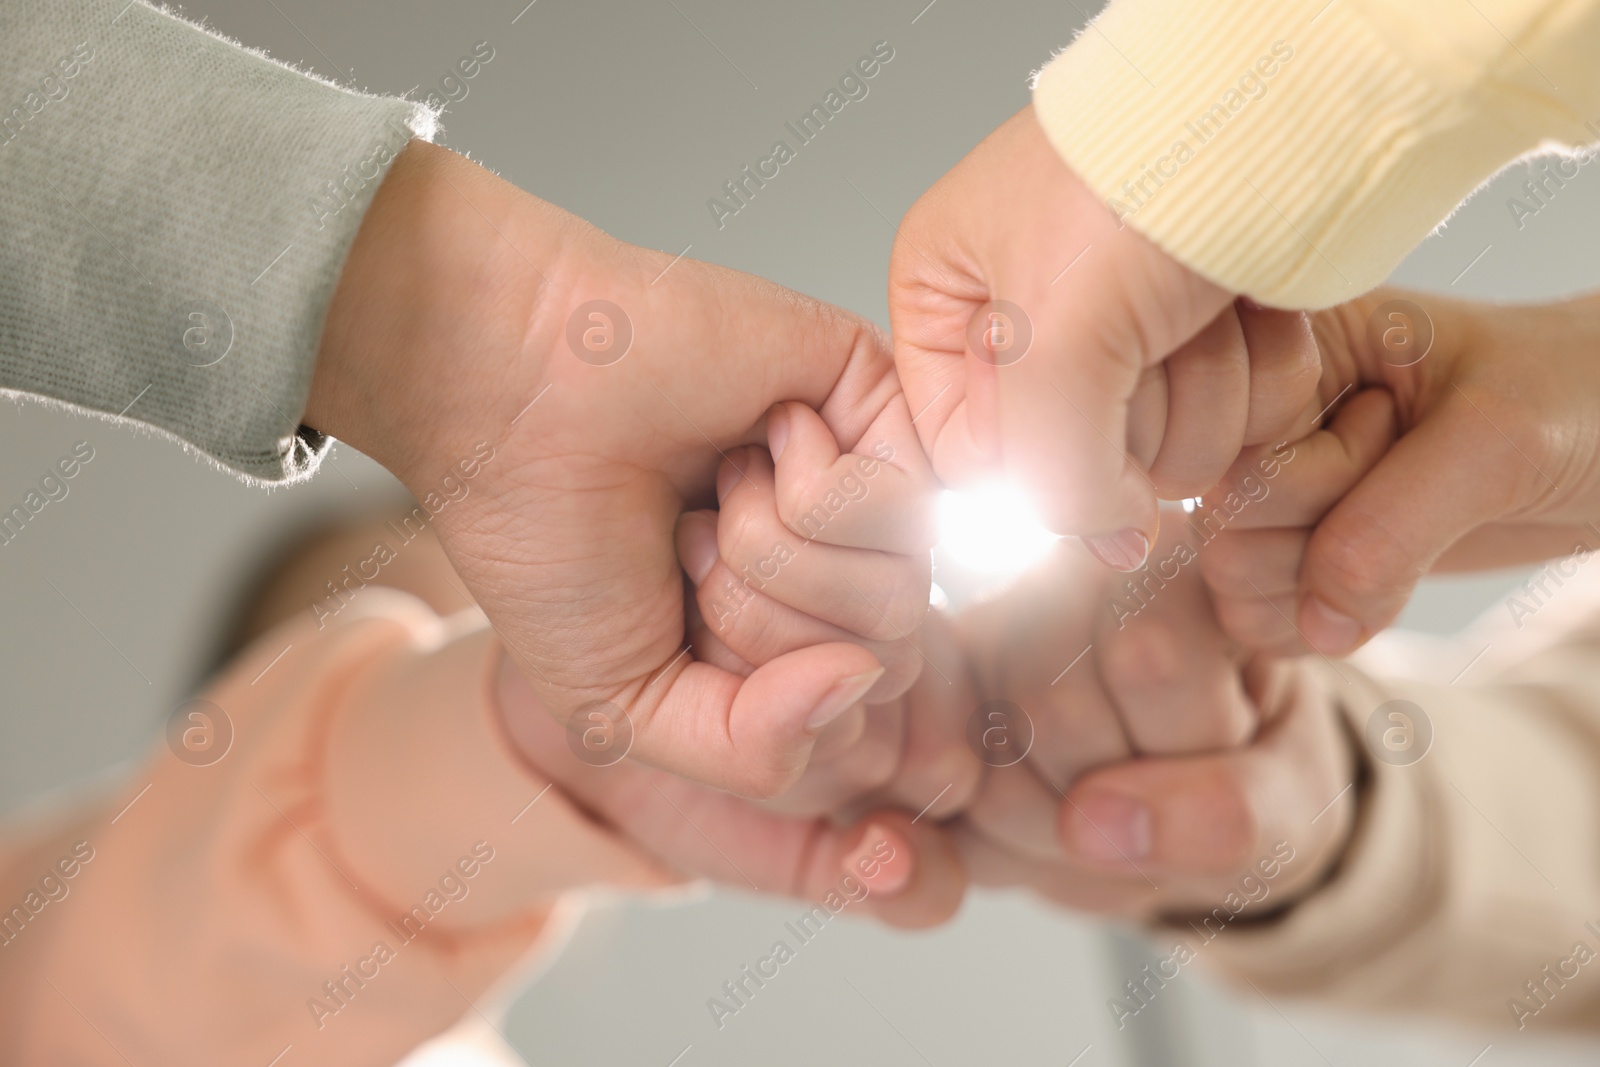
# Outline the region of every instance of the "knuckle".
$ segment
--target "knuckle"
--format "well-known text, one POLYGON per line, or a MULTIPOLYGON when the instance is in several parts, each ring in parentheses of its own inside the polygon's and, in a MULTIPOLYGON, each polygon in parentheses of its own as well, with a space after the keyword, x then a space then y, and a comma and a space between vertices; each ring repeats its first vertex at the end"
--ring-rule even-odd
POLYGON ((1253 705, 1241 691, 1237 671, 1228 664, 1224 674, 1219 680, 1212 698, 1205 704, 1207 711, 1202 725, 1207 735, 1208 747, 1223 749, 1237 748, 1247 742, 1254 733, 1257 725, 1257 715, 1253 705))
POLYGON ((834 517, 826 505, 827 487, 818 492, 816 477, 808 476, 792 476, 780 481, 776 499, 776 506, 781 521, 793 533, 808 540, 817 538, 834 517))
POLYGON ((887 566, 880 571, 872 588, 860 591, 867 602, 859 606, 865 622, 861 635, 871 640, 887 642, 904 641, 920 627, 929 609, 929 596, 932 572, 920 567, 887 566))
POLYGON ((1262 833, 1261 820, 1243 783, 1234 775, 1222 779, 1219 789, 1220 793, 1216 823, 1218 859, 1229 868, 1237 868, 1250 863, 1253 858, 1252 854, 1262 833))
POLYGON ((1196 843, 1202 847, 1197 857, 1210 872, 1231 874, 1251 862, 1263 831, 1263 824, 1247 786, 1237 774, 1225 772, 1215 775, 1204 789, 1204 796, 1192 798, 1191 813, 1205 813, 1196 843))
POLYGON ((886 642, 864 640, 856 642, 871 652, 885 669, 885 673, 869 694, 871 704, 885 704, 903 697, 916 683, 921 674, 922 660, 906 639, 886 642))
POLYGON ((1406 562, 1404 547, 1373 516, 1361 516, 1358 522, 1336 517, 1324 523, 1314 536, 1307 557, 1324 579, 1331 579, 1339 594, 1334 604, 1341 607, 1359 605, 1359 610, 1371 611, 1374 606, 1385 606, 1409 589, 1421 575, 1420 565, 1406 562), (1397 573, 1393 562, 1397 559, 1403 562, 1397 573))
POLYGON ((1270 606, 1258 599, 1252 601, 1227 597, 1213 597, 1213 603, 1217 619, 1225 634, 1248 647, 1258 649, 1273 645, 1293 635, 1288 625, 1270 606))
POLYGON ((1114 692, 1139 691, 1169 683, 1178 675, 1179 654, 1174 635, 1166 625, 1155 620, 1150 620, 1141 625, 1136 625, 1120 632, 1107 645, 1101 664, 1108 687, 1114 692))
POLYGON ((748 799, 764 801, 772 800, 788 792, 799 781, 804 769, 804 762, 795 763, 774 757, 761 764, 748 769, 729 784, 732 791, 748 799))
POLYGON ((864 792, 880 788, 893 779, 899 767, 899 751, 884 739, 874 738, 859 746, 852 761, 849 775, 859 792, 864 792))
POLYGON ((749 506, 747 500, 736 500, 730 496, 731 507, 726 507, 718 514, 718 542, 720 554, 726 563, 735 570, 760 558, 766 550, 765 541, 770 540, 770 530, 755 508, 749 506))
POLYGON ((1224 532, 1198 554, 1201 574, 1207 584, 1213 591, 1227 595, 1240 595, 1242 591, 1249 589, 1248 580, 1253 567, 1243 539, 1224 532))

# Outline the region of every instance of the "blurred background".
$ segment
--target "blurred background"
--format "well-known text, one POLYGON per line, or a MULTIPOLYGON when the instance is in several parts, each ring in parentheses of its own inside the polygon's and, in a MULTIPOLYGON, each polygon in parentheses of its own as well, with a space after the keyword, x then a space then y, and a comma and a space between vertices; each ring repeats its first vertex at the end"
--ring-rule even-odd
MULTIPOLYGON (((997 124, 1029 100, 1028 76, 1071 39, 1096 4, 1057 0, 630 0, 456 0, 448 5, 392 0, 203 0, 179 11, 280 59, 374 92, 451 96, 443 139, 517 184, 632 242, 755 272, 886 323, 884 279, 895 223, 915 198, 997 124), (772 143, 881 40, 894 56, 851 104, 737 215, 718 222, 705 203, 744 167, 770 154, 772 143), (493 52, 471 81, 446 80, 457 61, 493 52)), ((721 892, 679 907, 609 905, 590 914, 556 964, 512 997, 502 1035, 530 1064, 779 1065, 819 1063, 1113 1065, 1407 1065, 1411 1067, 1593 1064, 1600 1044, 1454 1032, 1337 1017, 1226 991, 1189 969, 1120 1032, 1106 1002, 1151 956, 1141 939, 1005 894, 976 894, 950 927, 909 936, 846 920, 719 1032, 704 1005, 725 979, 766 948, 795 906, 721 892)), ((0 554, 0 810, 107 773, 154 745, 167 716, 190 692, 243 585, 265 557, 316 520, 365 508, 401 492, 382 469, 342 446, 312 484, 271 493, 246 488, 160 439, 34 404, 0 406, 0 500, 19 499, 48 465, 86 439, 96 456, 58 500, 0 554)), ((1600 286, 1600 168, 1587 168, 1548 206, 1517 224, 1506 203, 1525 178, 1518 166, 1484 189, 1402 266, 1397 283, 1477 298, 1536 300, 1600 286)), ((1427 584, 1402 624, 1444 634, 1502 602, 1518 573, 1427 584)), ((944 555, 936 578, 957 600, 981 578, 944 555)), ((481 1062, 440 1050, 428 1062, 481 1062)))

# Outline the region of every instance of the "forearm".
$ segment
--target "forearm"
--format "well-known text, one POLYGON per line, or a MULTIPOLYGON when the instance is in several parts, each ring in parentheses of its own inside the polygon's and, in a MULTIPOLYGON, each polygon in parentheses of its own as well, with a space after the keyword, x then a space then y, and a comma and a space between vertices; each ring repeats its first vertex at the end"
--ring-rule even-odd
POLYGON ((1273 306, 1320 307, 1340 302, 1380 283, 1407 253, 1490 175, 1515 158, 1548 143, 1572 146, 1600 140, 1600 4, 1593 0, 1511 0, 1485 5, 1344 0, 1333 4, 1246 0, 1197 5, 1180 0, 1114 0, 1092 26, 1040 75, 1033 105, 1057 150, 1117 215, 1209 280, 1273 306))
POLYGON ((290 1044, 307 1063, 388 1064, 451 1024, 538 940, 562 895, 587 885, 652 886, 668 880, 654 865, 571 804, 502 743, 490 685, 499 652, 483 624, 446 626, 417 602, 386 590, 368 590, 322 634, 311 621, 274 630, 207 691, 210 738, 232 735, 227 745, 187 750, 172 740, 120 791, 10 852, 4 879, 11 906, 80 841, 91 856, 65 884, 69 892, 15 927, 0 950, 0 1058, 10 1062, 101 1061, 108 1040, 135 1063, 199 1064, 242 1058, 268 1062, 290 1044))
MULTIPOLYGON (((1277 917, 1227 928, 1200 952, 1229 976, 1248 979, 1267 993, 1305 996, 1363 1010, 1437 1014, 1485 1027, 1592 1027, 1600 1022, 1600 981, 1573 956, 1599 953, 1600 845, 1592 814, 1600 809, 1600 680, 1594 594, 1571 590, 1572 598, 1587 598, 1587 616, 1547 651, 1499 656, 1516 667, 1498 674, 1480 662, 1485 683, 1399 680, 1365 674, 1349 663, 1315 671, 1326 696, 1342 705, 1353 737, 1366 737, 1368 774, 1359 792, 1356 826, 1344 855, 1324 884, 1277 917)), ((1491 661, 1514 646, 1487 634, 1457 648, 1463 663, 1489 639, 1491 661)))

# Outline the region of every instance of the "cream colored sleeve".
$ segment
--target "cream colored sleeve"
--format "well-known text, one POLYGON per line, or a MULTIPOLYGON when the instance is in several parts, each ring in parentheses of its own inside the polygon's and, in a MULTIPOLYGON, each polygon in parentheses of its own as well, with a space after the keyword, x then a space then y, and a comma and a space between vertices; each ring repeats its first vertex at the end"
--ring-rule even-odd
POLYGON ((1269 305, 1312 308, 1333 305, 1374 287, 1476 187, 1517 157, 1551 145, 1578 146, 1600 139, 1600 0, 1111 0, 1107 9, 1038 76, 1033 105, 1049 137, 1071 167, 1128 223, 1204 276, 1269 305))
POLYGON ((1410 700, 1409 718, 1432 729, 1431 741, 1414 763, 1373 758, 1374 742, 1367 741, 1369 774, 1360 798, 1356 829, 1340 865, 1323 887, 1276 918, 1227 930, 1201 953, 1227 976, 1251 981, 1266 994, 1303 996, 1367 1011, 1434 1014, 1482 1027, 1540 1030, 1600 1027, 1600 564, 1589 558, 1581 571, 1575 558, 1548 565, 1538 585, 1491 611, 1479 627, 1434 656, 1439 669, 1430 671, 1415 643, 1372 647, 1363 673, 1341 664, 1347 684, 1319 665, 1321 684, 1346 710, 1354 736, 1361 737, 1373 712, 1388 701, 1410 700))

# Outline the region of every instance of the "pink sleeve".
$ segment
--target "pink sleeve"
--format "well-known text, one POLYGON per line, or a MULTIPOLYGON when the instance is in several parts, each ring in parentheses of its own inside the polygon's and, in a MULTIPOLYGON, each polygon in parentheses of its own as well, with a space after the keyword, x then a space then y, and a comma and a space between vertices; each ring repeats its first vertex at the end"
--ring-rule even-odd
POLYGON ((575 806, 515 756, 499 734, 490 685, 499 648, 476 612, 443 621, 408 595, 373 589, 323 631, 310 621, 279 628, 247 652, 203 693, 187 741, 178 730, 114 794, 48 826, 38 821, 8 830, 0 855, 0 1061, 9 1063, 268 1064, 292 1047, 282 1064, 388 1065, 471 1010, 469 1003, 534 946, 561 895, 588 885, 653 887, 673 879, 575 806))

